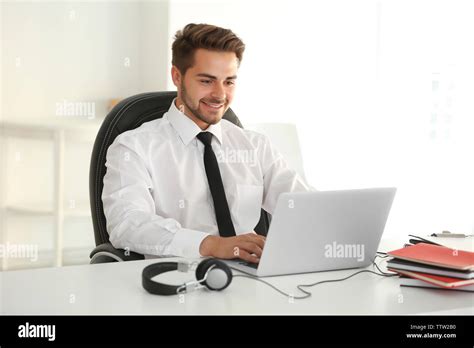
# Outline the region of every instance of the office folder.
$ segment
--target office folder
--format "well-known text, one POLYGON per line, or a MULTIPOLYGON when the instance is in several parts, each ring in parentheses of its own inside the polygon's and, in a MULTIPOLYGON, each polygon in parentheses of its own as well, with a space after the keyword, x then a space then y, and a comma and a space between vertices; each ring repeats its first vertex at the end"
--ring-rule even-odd
POLYGON ((469 279, 469 280, 435 275, 424 273, 403 270, 393 269, 389 269, 389 270, 412 278, 421 280, 425 282, 445 288, 456 288, 465 286, 474 285, 474 279, 469 279))
POLYGON ((465 270, 463 271, 423 264, 417 262, 413 262, 399 259, 392 259, 387 262, 387 267, 392 269, 403 270, 425 273, 443 276, 455 278, 468 279, 474 279, 474 271, 465 270))
POLYGON ((466 251, 451 249, 446 247, 423 243, 418 243, 418 244, 410 246, 389 252, 387 254, 397 259, 410 261, 428 265, 436 266, 456 270, 465 270, 474 271, 474 253, 466 251))
POLYGON ((400 276, 399 280, 400 286, 410 287, 431 288, 441 290, 452 290, 463 291, 474 292, 474 285, 470 285, 454 288, 447 288, 438 286, 421 280, 412 278, 405 276, 400 276))

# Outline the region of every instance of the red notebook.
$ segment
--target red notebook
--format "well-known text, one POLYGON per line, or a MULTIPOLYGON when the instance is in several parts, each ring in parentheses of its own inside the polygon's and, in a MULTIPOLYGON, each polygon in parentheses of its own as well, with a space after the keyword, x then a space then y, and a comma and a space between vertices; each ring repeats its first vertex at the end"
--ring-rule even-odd
POLYGON ((435 275, 417 272, 403 270, 399 270, 387 268, 390 270, 406 276, 424 281, 431 284, 446 288, 456 288, 470 285, 474 285, 474 279, 465 280, 465 279, 453 278, 435 275))
POLYGON ((423 243, 418 243, 418 244, 389 252, 388 255, 396 258, 420 263, 430 265, 459 270, 474 270, 474 253, 466 251, 452 249, 442 246, 423 243))

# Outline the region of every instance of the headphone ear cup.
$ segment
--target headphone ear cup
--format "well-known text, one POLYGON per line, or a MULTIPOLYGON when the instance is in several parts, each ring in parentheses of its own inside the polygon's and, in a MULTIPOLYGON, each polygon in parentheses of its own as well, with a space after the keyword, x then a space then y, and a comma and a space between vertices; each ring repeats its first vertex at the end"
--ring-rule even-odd
POLYGON ((208 289, 218 291, 225 289, 231 283, 232 279, 232 272, 230 268, 222 261, 210 258, 202 261, 196 269, 196 280, 202 280, 210 268, 213 267, 209 272, 206 281, 202 282, 202 285, 206 286, 208 289))
POLYGON ((199 263, 196 269, 195 274, 197 280, 203 279, 211 261, 213 261, 213 259, 212 258, 208 258, 206 259, 205 259, 199 263))

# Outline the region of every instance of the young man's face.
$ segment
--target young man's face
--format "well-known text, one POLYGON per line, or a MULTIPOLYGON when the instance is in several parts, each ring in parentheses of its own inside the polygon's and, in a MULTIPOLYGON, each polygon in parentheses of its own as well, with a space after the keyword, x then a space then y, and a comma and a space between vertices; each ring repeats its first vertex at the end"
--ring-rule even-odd
POLYGON ((178 90, 178 97, 176 101, 176 106, 180 109, 202 129, 206 129, 209 125, 218 123, 222 118, 225 112, 229 107, 233 99, 236 78, 238 67, 238 60, 234 52, 219 52, 202 49, 196 49, 194 59, 194 65, 187 70, 184 77, 174 65, 172 69, 172 75, 173 81, 178 90))

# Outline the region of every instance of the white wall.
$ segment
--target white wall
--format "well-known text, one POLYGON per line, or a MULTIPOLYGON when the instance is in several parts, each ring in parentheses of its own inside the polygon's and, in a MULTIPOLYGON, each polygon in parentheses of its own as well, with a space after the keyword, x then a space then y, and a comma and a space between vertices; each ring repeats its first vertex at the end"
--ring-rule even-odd
POLYGON ((399 188, 386 230, 387 235, 426 234, 445 229, 470 233, 474 231, 474 170, 472 158, 474 108, 472 103, 474 50, 472 44, 474 4, 468 1, 433 1, 319 0, 233 1, 171 1, 170 26, 172 34, 189 22, 206 22, 233 29, 243 40, 247 46, 238 79, 238 93, 233 108, 244 123, 273 122, 294 122, 298 128, 307 178, 312 185, 320 189, 336 189, 381 186, 395 186, 399 188), (432 86, 436 83, 440 85, 437 91, 432 86))
MULTIPOLYGON (((86 101, 95 102, 101 117, 106 111, 108 98, 127 96, 142 90, 143 86, 150 87, 149 77, 155 77, 156 73, 151 69, 152 76, 142 71, 143 66, 151 68, 148 58, 157 56, 156 50, 160 42, 153 39, 147 31, 163 23, 150 16, 154 15, 142 7, 142 4, 129 2, 116 3, 104 2, 36 2, 9 2, 3 4, 3 69, 6 88, 4 92, 4 109, 7 119, 55 117, 55 104, 65 99, 69 101, 86 101)), ((143 6, 156 8, 160 5, 149 4, 143 6)))
POLYGON ((168 47, 170 34, 169 29, 169 2, 165 0, 149 2, 140 2, 140 30, 138 39, 140 43, 142 55, 140 60, 141 68, 142 91, 166 90, 169 73, 167 69, 168 63, 171 59, 171 53, 168 47))
MULTIPOLYGON (((1 52, 2 94, 1 114, 4 121, 31 124, 55 125, 62 124, 72 129, 76 123, 93 124, 92 128, 99 126, 102 119, 107 114, 109 99, 122 98, 138 93, 165 89, 167 77, 166 64, 169 59, 168 44, 168 1, 140 2, 2 2, 0 6, 1 14, 1 52), (56 113, 56 104, 64 102, 86 102, 95 104, 95 119, 90 119, 80 115, 65 117, 56 113)), ((6 175, 6 187, 2 188, 4 204, 40 208, 52 207, 54 187, 54 162, 52 141, 43 140, 8 138, 7 169, 2 166, 2 174, 6 175)), ((87 209, 89 168, 92 142, 74 142, 66 135, 63 207, 67 213, 72 209, 87 209)), ((54 225, 52 216, 44 215, 33 216, 10 214, 6 220, 8 228, 1 242, 37 244, 44 257, 34 266, 47 265, 53 255, 54 225)), ((91 217, 68 217, 64 223, 64 248, 74 250, 78 248, 85 249, 78 258, 87 263, 89 253, 94 244, 91 217)), ((20 266, 21 260, 11 260, 10 267, 20 266)))

